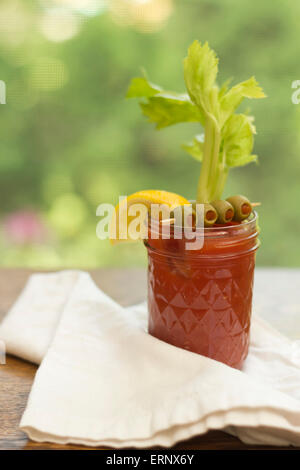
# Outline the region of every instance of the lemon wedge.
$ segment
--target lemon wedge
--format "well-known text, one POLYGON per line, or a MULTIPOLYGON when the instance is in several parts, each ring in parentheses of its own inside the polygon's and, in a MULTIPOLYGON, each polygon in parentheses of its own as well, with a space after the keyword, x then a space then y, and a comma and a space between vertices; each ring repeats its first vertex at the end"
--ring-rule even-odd
POLYGON ((162 190, 143 190, 132 194, 125 198, 116 206, 111 220, 109 230, 111 243, 114 244, 121 242, 135 241, 144 238, 143 231, 147 228, 142 226, 142 220, 145 220, 152 204, 159 204, 163 209, 163 205, 170 210, 174 210, 177 206, 182 206, 186 204, 190 204, 186 198, 175 193, 162 190), (131 230, 140 224, 140 231, 135 232, 133 236, 133 230, 131 230), (136 223, 135 227, 131 226, 136 223))

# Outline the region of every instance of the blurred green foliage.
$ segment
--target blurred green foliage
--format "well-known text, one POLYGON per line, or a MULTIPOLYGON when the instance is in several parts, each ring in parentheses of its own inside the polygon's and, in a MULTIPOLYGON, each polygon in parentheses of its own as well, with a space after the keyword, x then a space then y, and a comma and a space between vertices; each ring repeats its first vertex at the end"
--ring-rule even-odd
POLYGON ((258 263, 262 265, 300 266, 300 252, 298 245, 300 220, 298 216, 300 155, 299 124, 300 107, 291 103, 292 81, 299 79, 298 53, 300 4, 295 0, 253 0, 247 3, 236 0, 114 0, 109 1, 83 0, 2 0, 0 6, 0 79, 6 82, 8 104, 0 106, 0 190, 2 231, 0 241, 0 263, 5 266, 55 267, 60 266, 96 267, 107 265, 129 265, 145 263, 145 252, 141 244, 111 247, 108 241, 99 241, 96 236, 96 208, 102 202, 116 203, 119 195, 150 188, 171 190, 192 199, 195 195, 200 165, 186 155, 179 145, 198 132, 197 124, 185 124, 157 132, 142 116, 136 102, 124 98, 130 78, 139 74, 141 65, 147 70, 150 79, 168 89, 184 91, 182 61, 188 46, 194 39, 207 40, 220 56, 220 81, 233 76, 236 83, 254 74, 268 96, 267 100, 250 103, 257 127, 255 151, 260 157, 259 165, 251 165, 231 172, 225 195, 244 192, 251 200, 263 202, 259 210, 262 245, 258 254, 258 263), (15 237, 16 230, 25 235, 15 237))

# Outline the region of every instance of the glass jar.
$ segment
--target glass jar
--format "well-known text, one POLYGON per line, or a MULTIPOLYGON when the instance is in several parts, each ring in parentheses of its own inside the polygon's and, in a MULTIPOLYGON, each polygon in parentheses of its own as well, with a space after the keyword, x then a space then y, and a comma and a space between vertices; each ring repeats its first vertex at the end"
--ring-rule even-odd
POLYGON ((170 239, 163 239, 162 234, 164 229, 161 223, 156 222, 157 228, 153 232, 153 224, 146 243, 148 254, 148 291, 149 333, 163 341, 222 362, 232 367, 240 369, 248 353, 254 271, 255 263, 255 254, 259 244, 258 237, 257 216, 254 212, 249 221, 202 229, 201 233, 196 231, 196 237, 202 237, 203 247, 198 249, 187 249, 190 237, 183 233, 181 239, 175 239, 176 227, 171 227, 170 239))

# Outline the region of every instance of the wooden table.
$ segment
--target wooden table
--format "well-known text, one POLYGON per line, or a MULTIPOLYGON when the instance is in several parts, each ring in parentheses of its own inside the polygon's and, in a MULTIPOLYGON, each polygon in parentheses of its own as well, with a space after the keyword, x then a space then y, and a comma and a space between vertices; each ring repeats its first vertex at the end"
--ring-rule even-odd
MULTIPOLYGON (((8 356, 6 365, 0 365, 0 450, 9 449, 87 449, 87 447, 38 443, 28 440, 27 436, 17 428, 26 403, 37 368, 31 363, 8 356)), ((264 269, 257 269, 254 302, 255 311, 265 318, 278 329, 285 334, 293 338, 300 339, 300 302, 298 298, 300 289, 300 270, 264 269)), ((144 269, 103 269, 91 272, 94 279, 101 288, 122 305, 127 306, 144 300, 146 295, 146 274, 144 269)), ((32 271, 23 269, 0 269, 0 320, 18 296, 32 271)), ((237 439, 223 432, 211 432, 176 445, 174 449, 240 449, 271 448, 267 447, 246 446, 237 439)))

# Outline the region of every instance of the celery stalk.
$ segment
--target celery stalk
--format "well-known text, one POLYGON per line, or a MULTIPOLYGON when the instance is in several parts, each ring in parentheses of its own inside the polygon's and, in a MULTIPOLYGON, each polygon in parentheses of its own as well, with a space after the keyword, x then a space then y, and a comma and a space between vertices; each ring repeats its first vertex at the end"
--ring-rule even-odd
POLYGON ((181 94, 165 91, 160 87, 150 82, 144 77, 133 78, 126 97, 134 97, 143 99, 141 106, 143 112, 159 129, 182 122, 199 122, 204 129, 204 135, 196 135, 191 143, 183 145, 183 148, 197 160, 201 162, 201 169, 197 189, 197 203, 208 203, 214 200, 221 199, 228 174, 230 168, 241 166, 257 161, 257 156, 252 154, 255 130, 252 117, 245 114, 239 114, 235 112, 244 98, 265 98, 264 93, 253 77, 230 88, 227 81, 220 89, 216 83, 218 68, 218 60, 215 53, 207 44, 201 45, 198 41, 194 41, 188 50, 188 54, 184 61, 184 77, 188 94, 181 94))

